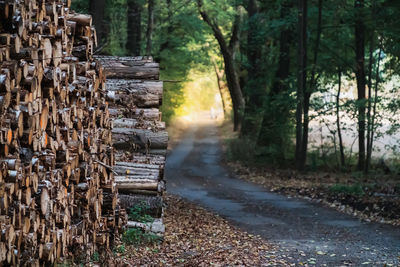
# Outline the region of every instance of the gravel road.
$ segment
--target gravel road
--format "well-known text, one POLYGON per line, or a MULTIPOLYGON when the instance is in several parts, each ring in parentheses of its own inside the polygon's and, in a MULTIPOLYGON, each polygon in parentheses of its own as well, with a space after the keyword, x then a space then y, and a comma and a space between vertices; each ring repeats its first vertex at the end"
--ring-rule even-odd
MULTIPOLYGON (((395 227, 381 224, 363 222, 350 216, 312 202, 288 197, 271 192, 260 186, 238 179, 221 163, 222 153, 221 145, 216 124, 212 121, 203 121, 189 127, 183 137, 170 153, 167 160, 166 173, 169 193, 177 195, 213 211, 249 233, 259 235, 272 243, 279 245, 281 257, 299 266, 386 266, 400 266, 400 229, 395 227)), ((275 255, 266 255, 267 258, 275 255)))

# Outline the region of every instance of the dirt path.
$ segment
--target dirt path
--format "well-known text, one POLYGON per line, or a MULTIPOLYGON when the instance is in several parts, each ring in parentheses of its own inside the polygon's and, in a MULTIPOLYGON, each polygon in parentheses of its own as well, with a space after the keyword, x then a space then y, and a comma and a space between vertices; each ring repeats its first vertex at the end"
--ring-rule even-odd
POLYGON ((222 216, 249 233, 259 235, 267 240, 280 246, 280 253, 287 256, 285 260, 302 265, 329 266, 377 266, 398 266, 400 262, 400 229, 386 225, 362 222, 352 217, 307 201, 287 197, 270 192, 260 186, 240 180, 230 173, 221 163, 221 148, 216 125, 212 122, 205 121, 191 127, 185 134, 182 140, 171 152, 168 158, 166 172, 169 193, 175 194, 211 210, 222 216))

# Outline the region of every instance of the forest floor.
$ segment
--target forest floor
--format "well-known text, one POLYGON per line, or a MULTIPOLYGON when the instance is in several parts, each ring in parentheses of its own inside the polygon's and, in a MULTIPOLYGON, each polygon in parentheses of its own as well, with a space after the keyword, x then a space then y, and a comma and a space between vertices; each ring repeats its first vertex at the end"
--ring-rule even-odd
POLYGON ((311 200, 345 213, 359 218, 368 222, 372 221, 400 226, 400 186, 398 181, 393 180, 388 183, 383 183, 372 178, 369 178, 361 181, 350 174, 342 174, 319 172, 315 173, 301 174, 295 171, 289 170, 274 170, 266 168, 254 167, 249 167, 239 162, 227 162, 227 164, 240 178, 258 184, 262 185, 271 191, 295 197, 311 200))
MULTIPOLYGON (((339 212, 320 203, 283 194, 272 192, 269 188, 239 178, 234 169, 226 164, 222 144, 228 136, 220 133, 218 123, 205 116, 193 121, 172 147, 171 152, 168 156, 166 168, 167 189, 171 194, 178 195, 217 214, 242 230, 254 235, 260 235, 266 242, 276 245, 278 249, 277 254, 289 263, 298 266, 386 266, 397 266, 400 261, 400 233, 397 227, 385 224, 362 221, 352 216, 339 212)), ((254 176, 250 173, 249 178, 254 176)))
MULTIPOLYGON (((163 242, 156 242, 149 244, 143 244, 139 246, 127 246, 122 243, 115 249, 113 253, 108 254, 108 258, 101 260, 101 265, 116 266, 233 266, 289 266, 282 257, 278 255, 276 246, 269 244, 264 240, 258 236, 252 235, 240 230, 219 216, 204 209, 194 204, 172 195, 167 195, 166 200, 166 211, 164 219, 165 221, 166 231, 163 242)), ((99 264, 94 262, 92 266, 99 264)))
MULTIPOLYGON (((261 185, 273 192, 279 193, 293 197, 297 197, 317 202, 329 207, 369 222, 371 221, 400 226, 400 179, 399 175, 394 175, 379 173, 366 176, 358 172, 328 172, 321 170, 302 173, 289 169, 279 169, 268 167, 264 167, 259 164, 252 164, 252 166, 243 162, 228 160, 226 156, 223 161, 230 169, 242 179, 261 185)), ((232 126, 230 122, 224 122, 219 129, 221 136, 224 136, 224 150, 226 155, 227 145, 228 140, 234 137, 231 130, 232 126)))
POLYGON ((396 217, 398 198, 394 196, 384 208, 375 202, 373 208, 384 210, 371 215, 354 209, 356 201, 387 195, 396 195, 399 191, 372 191, 367 187, 351 188, 350 195, 346 188, 332 189, 332 185, 340 184, 359 183, 361 181, 355 177, 324 173, 301 175, 291 170, 271 170, 259 168, 249 168, 241 164, 227 161, 224 157, 223 142, 229 135, 222 132, 224 128, 218 128, 215 122, 192 123, 181 121, 172 133, 171 152, 168 159, 166 173, 169 193, 166 197, 165 223, 166 231, 163 242, 156 242, 140 246, 133 246, 122 243, 106 258, 95 261, 90 265, 129 266, 362 266, 396 266, 400 263, 399 232, 397 227, 367 221, 380 221, 396 225, 399 221, 396 217), (365 220, 360 221, 354 215, 365 220))

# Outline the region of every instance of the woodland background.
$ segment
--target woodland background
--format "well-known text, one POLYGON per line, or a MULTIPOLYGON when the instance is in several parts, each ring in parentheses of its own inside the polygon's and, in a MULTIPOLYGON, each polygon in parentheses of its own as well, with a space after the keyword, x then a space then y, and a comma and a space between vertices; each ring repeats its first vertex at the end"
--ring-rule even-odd
POLYGON ((96 53, 116 55, 152 55, 161 65, 161 75, 165 83, 165 94, 163 106, 163 119, 169 121, 175 116, 187 115, 191 112, 222 107, 226 117, 232 119, 237 136, 229 143, 230 156, 235 160, 279 167, 289 167, 301 170, 320 169, 397 174, 400 170, 398 137, 400 97, 399 91, 400 43, 400 2, 393 0, 219 0, 75 0, 72 5, 74 9, 92 14, 100 43, 96 53))

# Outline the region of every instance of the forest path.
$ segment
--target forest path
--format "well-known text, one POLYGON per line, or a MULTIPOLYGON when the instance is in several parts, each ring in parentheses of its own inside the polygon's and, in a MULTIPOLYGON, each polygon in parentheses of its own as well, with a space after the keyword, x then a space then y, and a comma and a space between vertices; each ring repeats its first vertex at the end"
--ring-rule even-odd
POLYGON ((286 260, 293 263, 320 266, 384 266, 385 262, 389 266, 398 266, 400 262, 400 229, 386 225, 362 222, 357 219, 312 202, 288 197, 271 192, 260 186, 238 179, 221 163, 222 151, 216 122, 204 120, 186 130, 182 139, 169 154, 166 167, 166 176, 168 183, 168 191, 215 212, 243 230, 261 237, 280 246, 280 253, 287 256, 286 260))

